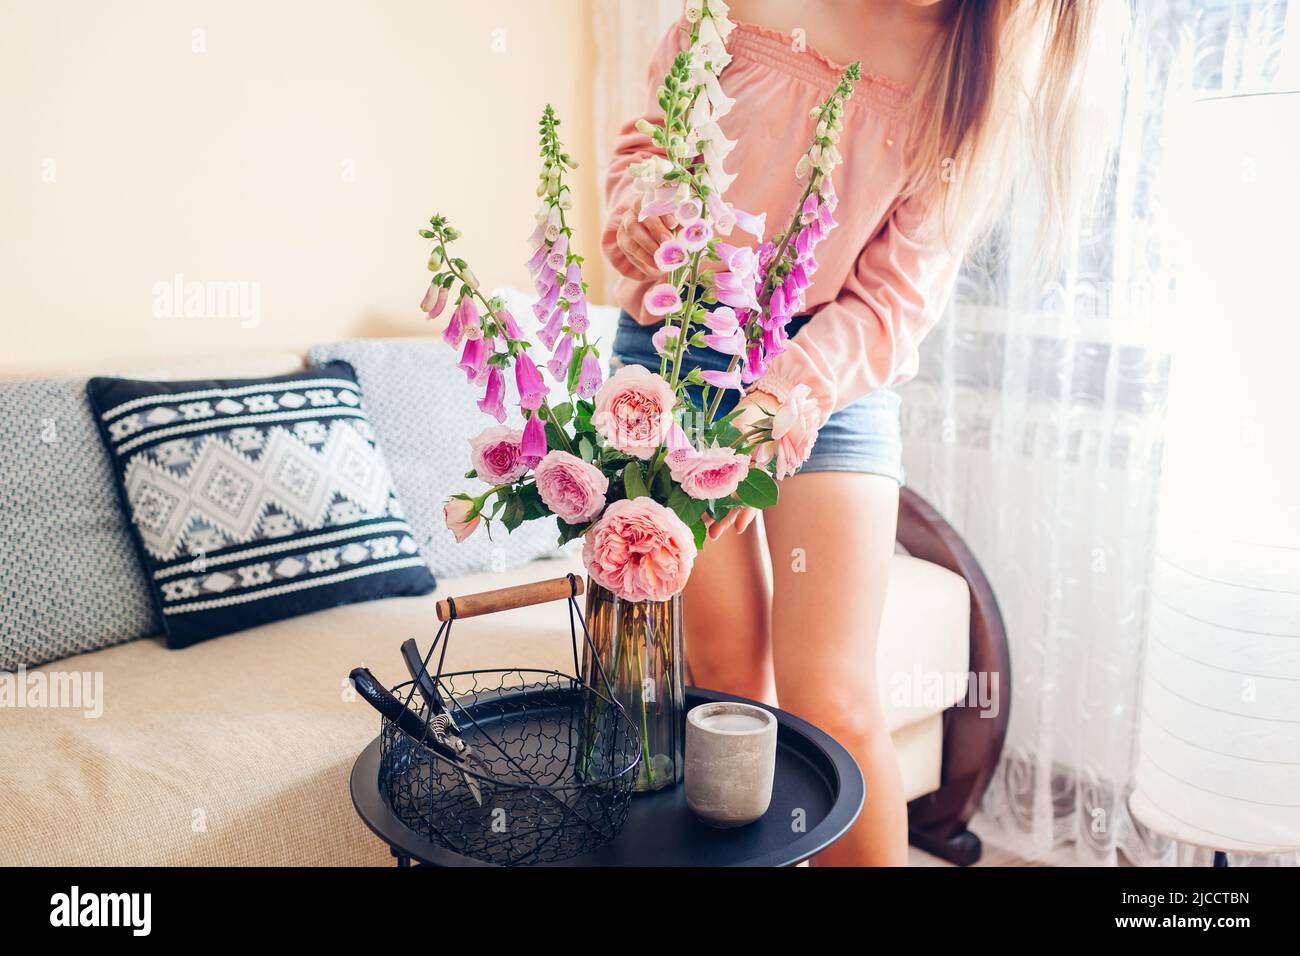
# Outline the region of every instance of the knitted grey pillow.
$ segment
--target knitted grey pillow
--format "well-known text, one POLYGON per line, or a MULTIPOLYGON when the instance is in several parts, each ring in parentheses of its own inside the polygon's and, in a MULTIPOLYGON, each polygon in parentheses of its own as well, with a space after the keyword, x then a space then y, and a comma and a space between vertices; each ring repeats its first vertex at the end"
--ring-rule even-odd
MULTIPOLYGON (((385 454, 397 493, 431 571, 440 579, 475 572, 513 568, 540 557, 558 555, 558 529, 553 518, 529 521, 512 533, 495 523, 491 540, 483 527, 459 545, 445 526, 442 509, 447 497, 460 492, 478 493, 487 488, 481 481, 463 477, 471 467, 468 439, 495 422, 475 405, 481 390, 466 382, 465 373, 455 367, 459 355, 440 340, 354 340, 312 347, 307 358, 313 366, 334 360, 348 361, 355 369, 374 431, 385 454)), ((507 424, 522 428, 517 409, 507 424)))
POLYGON ((104 452, 86 397, 86 378, 76 379, 35 379, 0 382, 0 535, 4 539, 0 560, 0 671, 10 671, 162 632, 119 500, 108 457, 104 452))

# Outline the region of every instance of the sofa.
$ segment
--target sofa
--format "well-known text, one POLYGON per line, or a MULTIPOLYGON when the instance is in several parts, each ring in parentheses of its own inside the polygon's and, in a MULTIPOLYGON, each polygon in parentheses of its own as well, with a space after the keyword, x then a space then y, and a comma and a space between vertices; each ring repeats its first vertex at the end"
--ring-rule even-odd
MULTIPOLYGON (((406 679, 397 647, 408 637, 426 644, 436 629, 435 600, 581 571, 580 560, 570 552, 506 570, 440 577, 436 593, 341 606, 218 637, 180 650, 169 650, 160 638, 139 639, 27 669, 28 681, 72 674, 102 675, 102 713, 94 717, 72 708, 8 707, 0 710, 0 793, 0 865, 390 865, 390 852, 360 821, 351 804, 347 780, 355 757, 378 732, 379 716, 353 693, 346 675, 362 664, 391 684, 406 679)), ((966 682, 946 680, 943 695, 899 693, 923 675, 999 670, 1007 688, 1005 637, 988 583, 954 531, 918 497, 905 490, 896 555, 878 649, 881 690, 912 810, 913 841, 960 864, 974 861, 979 841, 965 829, 1002 746, 1008 700, 992 720, 961 706, 966 682)), ((562 603, 520 609, 460 622, 447 657, 449 669, 502 666, 571 669, 567 614, 562 603)), ((241 377, 302 369, 301 353, 229 359, 160 363, 111 370, 116 374, 156 378, 241 377)))

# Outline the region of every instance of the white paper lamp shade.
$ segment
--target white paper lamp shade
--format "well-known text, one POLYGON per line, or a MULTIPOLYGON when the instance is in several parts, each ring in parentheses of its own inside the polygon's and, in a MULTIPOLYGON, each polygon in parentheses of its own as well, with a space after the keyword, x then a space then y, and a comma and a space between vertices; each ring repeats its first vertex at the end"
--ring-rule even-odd
POLYGON ((1140 753, 1130 810, 1143 825, 1180 841, 1234 853, 1277 853, 1300 849, 1300 291, 1300 173, 1300 94, 1271 94, 1207 100, 1191 105, 1169 152, 1180 253, 1173 357, 1141 717, 1140 753))

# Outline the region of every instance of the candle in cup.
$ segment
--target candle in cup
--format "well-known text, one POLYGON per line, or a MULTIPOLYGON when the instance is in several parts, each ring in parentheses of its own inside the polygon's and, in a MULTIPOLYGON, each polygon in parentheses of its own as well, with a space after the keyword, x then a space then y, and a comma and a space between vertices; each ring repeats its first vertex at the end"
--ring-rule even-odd
POLYGON ((762 817, 770 805, 774 777, 778 723, 772 713, 757 706, 737 701, 720 701, 696 706, 687 714, 686 741, 685 794, 689 808, 706 823, 718 827, 744 826, 762 817))
POLYGON ((698 724, 707 730, 728 733, 753 733, 761 730, 767 725, 767 721, 759 717, 744 713, 721 712, 710 714, 701 718, 698 724))

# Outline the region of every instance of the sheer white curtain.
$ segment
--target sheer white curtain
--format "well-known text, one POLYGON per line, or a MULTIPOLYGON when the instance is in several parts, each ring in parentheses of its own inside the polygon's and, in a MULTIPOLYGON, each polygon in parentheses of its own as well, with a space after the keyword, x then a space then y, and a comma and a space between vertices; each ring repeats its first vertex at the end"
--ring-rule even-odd
POLYGON ((1179 327, 1173 307, 1178 271, 1168 200, 1170 166, 1179 160, 1165 151, 1164 122, 1175 106, 1192 98, 1277 88, 1290 64, 1287 3, 1264 0, 1148 0, 1135 4, 1120 139, 1105 210, 1079 237, 1062 282, 1046 290, 1030 280, 1027 220, 1037 211, 1024 202, 992 242, 964 270, 951 312, 924 344, 920 376, 902 389, 908 480, 960 529, 988 572, 1007 618, 1013 674, 1011 721, 1004 756, 973 830, 1025 857, 1083 864, 1115 863, 1119 852, 1139 863, 1205 863, 1207 855, 1145 831, 1128 816, 1127 803, 1138 755, 1138 711, 1149 624, 1164 415, 1171 361, 1176 361, 1179 327))
MULTIPOLYGON (((1077 237, 1062 280, 1045 290, 1032 277, 1029 225, 1039 213, 1034 202, 1023 199, 991 241, 964 267, 951 310, 924 344, 920 375, 902 389, 907 480, 964 534, 999 594, 1012 645, 1013 701, 1005 755, 973 827, 984 839, 1026 857, 1084 864, 1116 863, 1120 852, 1138 863, 1204 863, 1208 857, 1144 830, 1130 819, 1126 804, 1136 766, 1139 698, 1147 640, 1165 403, 1178 326, 1170 306, 1177 276, 1162 177, 1171 158, 1162 148, 1162 123, 1172 105, 1194 97, 1297 85, 1300 3, 1281 0, 1145 0, 1135 3, 1117 156, 1103 212, 1077 237)), ((603 163, 613 129, 643 105, 646 57, 681 7, 676 0, 594 0, 599 76, 596 105, 603 163)))

